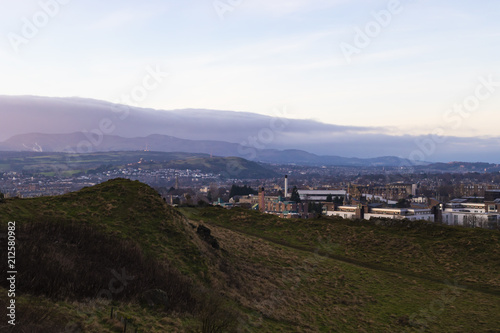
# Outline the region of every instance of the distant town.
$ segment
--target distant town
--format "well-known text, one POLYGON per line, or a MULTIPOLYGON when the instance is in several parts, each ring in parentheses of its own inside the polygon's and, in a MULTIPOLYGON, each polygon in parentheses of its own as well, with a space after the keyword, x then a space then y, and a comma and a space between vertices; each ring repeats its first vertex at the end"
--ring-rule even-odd
POLYGON ((366 167, 319 167, 288 165, 272 165, 272 169, 282 176, 265 179, 232 179, 221 173, 203 172, 199 169, 145 168, 143 159, 122 167, 105 166, 70 176, 43 173, 7 172, 0 174, 0 191, 6 198, 13 197, 24 198, 64 194, 101 183, 114 178, 124 178, 141 181, 155 188, 169 205, 213 205, 230 209, 236 207, 252 209, 286 218, 313 218, 319 215, 334 216, 350 219, 395 219, 422 220, 460 226, 500 229, 500 172, 430 173, 407 174, 396 168, 366 167))

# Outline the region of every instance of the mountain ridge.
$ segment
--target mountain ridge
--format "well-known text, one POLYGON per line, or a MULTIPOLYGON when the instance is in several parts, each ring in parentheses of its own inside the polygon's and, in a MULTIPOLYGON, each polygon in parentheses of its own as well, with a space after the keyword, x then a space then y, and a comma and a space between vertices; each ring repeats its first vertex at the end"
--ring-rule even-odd
MULTIPOLYGON (((144 137, 154 134, 166 135, 182 139, 222 141, 265 149, 298 149, 322 156, 349 156, 371 158, 379 156, 397 156, 408 159, 417 156, 419 160, 435 162, 459 160, 470 162, 484 161, 491 163, 499 163, 500 149, 500 137, 465 137, 449 136, 439 137, 429 134, 410 134, 394 132, 394 127, 373 127, 356 124, 350 125, 340 125, 324 123, 319 120, 298 118, 286 107, 278 107, 272 110, 259 110, 259 112, 237 111, 225 111, 197 108, 168 110, 116 104, 110 102, 84 98, 25 96, 0 96, 0 142, 16 135, 30 133, 45 133, 50 134, 83 132, 94 133, 98 131, 127 138, 144 137)), ((301 110, 301 114, 307 114, 307 110, 301 110)))
MULTIPOLYGON (((354 158, 337 156, 319 155, 298 149, 288 149, 284 150, 272 149, 259 149, 229 142, 212 140, 189 140, 166 135, 154 134, 144 137, 127 138, 115 135, 101 135, 75 132, 68 134, 49 134, 33 133, 13 136, 0 144, 0 151, 74 152, 84 153, 97 152, 126 151, 149 150, 163 152, 180 152, 210 154, 225 157, 235 156, 258 162, 285 164, 312 165, 319 166, 323 165, 334 166, 410 166, 414 164, 408 160, 393 156, 385 156, 374 158, 354 158)), ((422 166, 428 163, 417 163, 422 166)))

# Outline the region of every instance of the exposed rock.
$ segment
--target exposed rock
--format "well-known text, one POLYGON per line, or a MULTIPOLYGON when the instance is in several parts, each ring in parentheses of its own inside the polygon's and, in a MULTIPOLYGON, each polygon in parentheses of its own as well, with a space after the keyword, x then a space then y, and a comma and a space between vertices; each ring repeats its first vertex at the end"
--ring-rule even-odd
POLYGON ((197 229, 197 233, 200 237, 203 240, 209 244, 214 248, 216 249, 220 249, 219 243, 218 242, 216 238, 211 235, 211 230, 203 225, 199 225, 197 229))
POLYGON ((154 290, 149 290, 143 293, 142 297, 142 302, 146 304, 147 306, 152 307, 163 307, 167 308, 169 305, 169 298, 166 292, 160 289, 152 289, 154 290))

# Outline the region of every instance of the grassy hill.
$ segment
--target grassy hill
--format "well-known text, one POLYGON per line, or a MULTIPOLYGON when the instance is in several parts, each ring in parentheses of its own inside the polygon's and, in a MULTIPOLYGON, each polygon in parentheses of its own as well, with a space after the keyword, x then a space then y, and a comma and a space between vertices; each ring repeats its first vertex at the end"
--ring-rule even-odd
POLYGON ((426 331, 431 332, 498 332, 500 317, 494 314, 500 307, 500 291, 498 277, 500 273, 500 233, 486 230, 457 228, 419 222, 379 221, 375 222, 342 220, 337 218, 326 218, 315 220, 285 220, 251 211, 235 209, 230 211, 216 208, 184 209, 184 213, 192 219, 212 226, 216 232, 228 235, 226 244, 232 244, 232 252, 243 252, 237 257, 266 266, 266 274, 272 285, 260 303, 273 305, 261 314, 281 322, 295 323, 297 327, 309 327, 309 331, 376 332, 426 331), (260 249, 257 242, 266 245, 260 249), (238 245, 236 238, 243 242, 238 245))
MULTIPOLYGON (((141 332, 200 332, 208 326, 225 325, 232 332, 499 332, 500 290, 500 233, 484 230, 454 228, 417 222, 390 223, 386 221, 360 222, 326 218, 308 221, 288 220, 241 209, 226 210, 219 208, 182 208, 178 210, 167 206, 154 190, 142 183, 119 179, 63 196, 31 199, 9 199, 0 204, 0 233, 5 232, 7 221, 16 220, 18 283, 17 287, 18 331, 35 332, 120 332, 124 329, 120 319, 126 317, 130 333, 136 328, 141 332), (208 227, 212 234, 197 233, 199 224, 208 227)), ((0 306, 5 309, 7 281, 0 281, 0 306)), ((0 331, 8 332, 5 321, 0 323, 0 331)), ((5 239, 0 237, 1 247, 6 246, 5 239)), ((6 263, 6 253, 2 251, 2 262, 6 263)))
POLYGON ((124 167, 130 163, 145 162, 139 166, 144 169, 155 169, 164 168, 201 170, 202 172, 220 174, 226 178, 255 179, 271 178, 276 176, 275 172, 258 163, 237 157, 211 157, 207 154, 203 154, 176 152, 172 153, 143 151, 122 151, 116 152, 77 154, 21 152, 0 152, 0 172, 6 172, 10 171, 51 175, 60 174, 66 176, 70 176, 77 173, 85 173, 98 168, 102 171, 119 167, 124 167))

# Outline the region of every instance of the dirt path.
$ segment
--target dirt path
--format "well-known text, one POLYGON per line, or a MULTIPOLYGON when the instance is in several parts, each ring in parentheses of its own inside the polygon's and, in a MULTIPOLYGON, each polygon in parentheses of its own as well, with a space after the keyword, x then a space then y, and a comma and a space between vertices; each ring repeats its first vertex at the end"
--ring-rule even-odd
POLYGON ((259 235, 254 233, 242 230, 238 228, 232 228, 215 223, 206 221, 205 223, 236 232, 268 241, 275 244, 298 250, 316 254, 323 257, 343 262, 365 268, 374 270, 402 275, 408 277, 422 279, 436 283, 443 284, 443 285, 450 284, 456 285, 457 288, 464 290, 471 290, 491 295, 500 296, 500 290, 491 289, 489 286, 481 285, 475 285, 459 281, 456 284, 451 278, 447 281, 429 276, 385 266, 361 261, 351 258, 329 253, 316 248, 296 245, 294 245, 284 241, 275 239, 271 237, 259 235))

